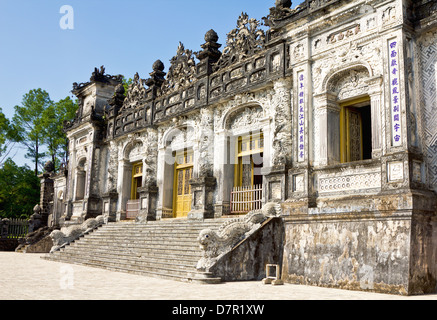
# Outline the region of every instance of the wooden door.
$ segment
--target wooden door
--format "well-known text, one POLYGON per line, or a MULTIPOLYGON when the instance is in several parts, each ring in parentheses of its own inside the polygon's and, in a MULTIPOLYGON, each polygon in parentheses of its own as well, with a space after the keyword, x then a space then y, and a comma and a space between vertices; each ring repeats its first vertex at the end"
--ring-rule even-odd
POLYGON ((192 198, 191 187, 189 182, 192 178, 193 172, 193 167, 192 162, 193 158, 193 154, 187 152, 182 155, 178 155, 176 158, 175 182, 175 186, 174 215, 175 218, 182 218, 186 217, 191 209, 192 198))

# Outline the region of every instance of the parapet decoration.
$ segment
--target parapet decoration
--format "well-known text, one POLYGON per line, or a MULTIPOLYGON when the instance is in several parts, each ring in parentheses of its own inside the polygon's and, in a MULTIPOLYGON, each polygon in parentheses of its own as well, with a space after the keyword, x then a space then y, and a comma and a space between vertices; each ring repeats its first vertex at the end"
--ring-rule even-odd
POLYGON ((187 87, 189 85, 196 80, 195 73, 196 75, 196 63, 194 59, 193 51, 186 49, 183 44, 179 42, 177 53, 170 61, 171 65, 170 65, 168 73, 166 79, 162 85, 161 90, 161 95, 187 87))
POLYGON ((200 232, 198 239, 202 253, 202 257, 199 261, 196 267, 198 271, 206 272, 222 257, 229 252, 239 243, 259 229, 263 222, 267 220, 270 217, 280 216, 281 212, 280 204, 276 203, 266 203, 262 209, 250 211, 246 216, 229 220, 222 225, 217 232, 210 229, 205 229, 200 232))
POLYGON ((228 33, 227 38, 227 44, 223 51, 221 56, 216 65, 215 71, 241 61, 246 58, 250 57, 256 53, 264 49, 265 41, 265 32, 259 28, 260 22, 253 18, 248 17, 247 13, 242 13, 237 21, 237 28, 228 33))
POLYGON ((138 72, 134 75, 133 81, 129 86, 127 91, 126 98, 124 101, 122 110, 127 109, 134 109, 137 107, 141 107, 146 97, 146 88, 145 86, 146 80, 140 78, 138 72))

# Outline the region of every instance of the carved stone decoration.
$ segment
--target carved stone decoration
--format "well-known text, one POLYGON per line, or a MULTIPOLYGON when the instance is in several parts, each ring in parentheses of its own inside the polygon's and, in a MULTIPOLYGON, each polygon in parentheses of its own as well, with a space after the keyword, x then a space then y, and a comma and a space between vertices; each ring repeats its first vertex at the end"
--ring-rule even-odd
POLYGON ((369 78, 369 73, 365 67, 359 66, 354 69, 350 69, 340 72, 333 77, 329 83, 327 88, 329 91, 337 94, 339 100, 343 100, 349 98, 368 92, 368 86, 364 80, 369 78))
POLYGON ((437 139, 437 106, 435 102, 437 98, 437 31, 433 30, 422 35, 419 41, 419 47, 418 47, 421 71, 420 78, 420 84, 421 88, 419 92, 419 97, 420 109, 423 110, 422 119, 418 119, 422 124, 420 129, 423 131, 423 141, 428 164, 427 169, 430 187, 437 191, 437 154, 435 146, 435 142, 437 139))
POLYGON ((60 230, 53 231, 50 235, 53 241, 53 246, 50 253, 54 252, 74 241, 81 236, 90 232, 104 224, 104 216, 98 216, 97 218, 93 218, 86 220, 83 224, 79 225, 75 225, 64 227, 60 230))
POLYGON ((133 78, 133 82, 129 85, 126 97, 123 104, 123 108, 120 111, 141 106, 146 96, 145 80, 140 78, 138 73, 136 73, 133 78))
POLYGON ((213 112, 208 109, 202 109, 200 112, 200 130, 195 130, 199 132, 198 141, 199 139, 199 177, 205 177, 212 176, 213 166, 213 143, 212 139, 213 135, 213 112))
POLYGON ((189 85, 196 80, 195 76, 196 72, 196 64, 194 58, 193 52, 191 50, 185 49, 184 45, 180 42, 177 50, 177 54, 170 60, 171 64, 166 79, 161 88, 161 95, 166 94, 172 91, 176 91, 189 85))
POLYGON ((108 83, 112 81, 120 82, 121 83, 123 76, 121 75, 114 76, 106 74, 105 75, 105 70, 104 66, 101 66, 100 69, 96 68, 95 67, 90 78, 90 82, 77 84, 79 83, 73 83, 73 92, 78 90, 86 86, 92 82, 95 82, 108 83))
POLYGON ((123 84, 120 84, 115 88, 114 95, 109 102, 109 106, 117 108, 121 108, 126 98, 125 94, 125 90, 123 84))
POLYGON ((208 272, 211 267, 223 256, 227 253, 232 250, 233 247, 259 229, 262 223, 270 217, 280 216, 281 212, 281 208, 279 204, 275 203, 266 203, 261 210, 254 210, 250 212, 245 216, 240 218, 232 219, 226 222, 219 228, 218 233, 210 229, 205 229, 200 232, 198 239, 202 252, 202 256, 197 265, 196 270, 208 272))
POLYGON ((229 118, 227 123, 226 128, 238 131, 238 129, 249 127, 256 127, 256 124, 258 124, 260 119, 263 118, 264 113, 262 107, 258 106, 252 107, 246 107, 240 110, 234 114, 229 118))
POLYGON ((287 165, 291 160, 289 156, 292 150, 290 135, 291 131, 291 124, 290 103, 291 98, 290 94, 289 85, 286 81, 279 81, 274 84, 275 95, 273 97, 272 103, 275 109, 274 121, 275 127, 273 135, 272 156, 274 166, 275 165, 287 165))
POLYGON ((277 19, 278 20, 284 19, 292 15, 297 13, 303 9, 304 9, 304 5, 300 5, 295 8, 296 9, 291 9, 292 1, 288 0, 276 0, 275 7, 270 8, 270 12, 268 16, 262 18, 264 22, 264 24, 272 29, 276 28, 277 23, 277 19))
POLYGON ((237 28, 228 33, 227 38, 227 45, 224 49, 221 57, 215 66, 215 70, 223 68, 243 60, 264 49, 265 39, 265 32, 259 28, 260 22, 253 18, 248 17, 247 13, 242 13, 237 22, 237 28))

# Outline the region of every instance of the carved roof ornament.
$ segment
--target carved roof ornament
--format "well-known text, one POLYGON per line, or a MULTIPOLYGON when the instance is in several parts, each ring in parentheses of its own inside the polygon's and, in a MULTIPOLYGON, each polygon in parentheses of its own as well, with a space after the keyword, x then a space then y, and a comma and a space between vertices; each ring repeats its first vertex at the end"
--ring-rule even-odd
POLYGON ((259 28, 260 22, 253 18, 249 18, 246 13, 242 13, 237 21, 237 28, 228 33, 227 38, 227 44, 222 53, 222 55, 216 65, 216 70, 226 67, 234 63, 236 63, 264 49, 265 39, 265 32, 259 28))
POLYGON ((192 51, 185 48, 183 44, 179 42, 177 53, 170 61, 171 65, 170 65, 168 73, 166 79, 161 88, 161 94, 165 94, 171 91, 186 87, 194 81, 195 81, 196 68, 196 64, 194 56, 192 51))
POLYGON ((215 62, 220 58, 221 54, 222 53, 218 50, 221 46, 222 45, 217 42, 219 38, 216 32, 212 29, 206 33, 204 38, 205 40, 205 44, 201 45, 202 51, 194 53, 199 60, 201 60, 207 57, 209 57, 215 60, 215 62))
POLYGON ((277 26, 276 20, 281 20, 290 16, 300 11, 304 8, 304 4, 302 5, 297 6, 295 9, 291 9, 292 4, 292 0, 276 0, 275 5, 275 7, 270 8, 270 13, 267 17, 263 17, 264 24, 272 29, 273 29, 277 26))
POLYGON ((138 71, 134 76, 132 83, 129 86, 127 92, 126 98, 124 101, 122 110, 131 108, 135 108, 141 105, 141 103, 146 97, 146 90, 145 86, 146 80, 140 78, 138 71))
POLYGON ((121 83, 122 81, 123 76, 121 75, 114 76, 107 74, 105 74, 105 67, 101 65, 100 69, 94 67, 94 71, 93 71, 89 82, 77 84, 79 83, 73 83, 73 93, 78 90, 83 88, 91 83, 99 82, 104 83, 112 83, 116 82, 121 83))
POLYGON ((118 84, 120 85, 117 85, 114 91, 114 95, 113 96, 110 100, 108 104, 110 105, 108 106, 119 108, 123 106, 124 101, 126 98, 125 94, 125 90, 123 84, 118 84))

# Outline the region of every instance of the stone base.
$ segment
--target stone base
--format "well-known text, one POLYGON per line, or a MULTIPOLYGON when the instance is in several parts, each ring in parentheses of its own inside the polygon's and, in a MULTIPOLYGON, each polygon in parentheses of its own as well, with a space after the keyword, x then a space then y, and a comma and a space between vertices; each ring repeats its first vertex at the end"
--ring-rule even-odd
POLYGON ((283 285, 285 283, 280 279, 276 279, 266 278, 262 280, 262 283, 265 284, 279 285, 283 285))
POLYGON ((53 241, 50 236, 47 236, 35 244, 29 245, 22 251, 25 253, 49 253, 51 249, 53 246, 53 241))
POLYGON ((403 295, 411 295, 435 293, 437 286, 437 266, 434 258, 437 252, 437 247, 433 236, 437 229, 437 220, 434 212, 429 210, 436 207, 433 194, 405 193, 400 194, 348 197, 319 201, 318 207, 309 210, 308 214, 302 214, 302 210, 293 210, 293 204, 283 203, 283 210, 290 215, 285 218, 285 241, 283 259, 282 279, 288 283, 301 284, 352 290, 358 290, 403 295))
POLYGON ((208 272, 204 272, 198 271, 193 275, 189 275, 188 278, 190 282, 198 283, 203 284, 217 284, 222 282, 222 279, 219 277, 215 277, 212 273, 208 272))

